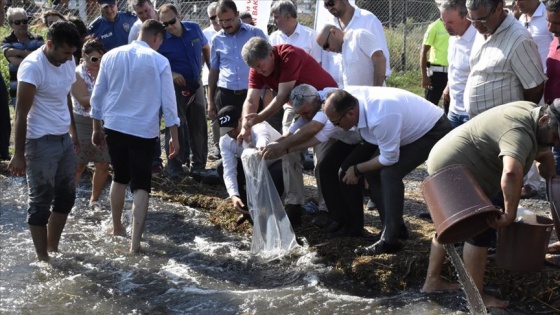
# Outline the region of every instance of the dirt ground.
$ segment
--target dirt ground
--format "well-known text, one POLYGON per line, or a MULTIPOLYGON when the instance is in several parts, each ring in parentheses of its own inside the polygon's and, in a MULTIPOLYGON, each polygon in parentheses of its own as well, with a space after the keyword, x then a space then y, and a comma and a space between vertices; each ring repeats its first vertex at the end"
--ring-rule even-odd
MULTIPOLYGON (((345 276, 355 280, 361 285, 370 289, 374 295, 392 295, 404 291, 419 291, 423 283, 426 273, 431 238, 435 231, 431 221, 419 218, 419 214, 427 211, 421 192, 421 183, 428 176, 422 165, 405 178, 405 202, 404 217, 411 234, 403 250, 395 254, 385 254, 377 256, 359 256, 354 253, 355 247, 371 245, 373 241, 367 241, 360 238, 326 238, 319 229, 309 223, 315 215, 304 215, 303 224, 295 229, 298 239, 304 238, 324 263, 334 266, 336 270, 345 276)), ((511 302, 510 310, 515 314, 523 313, 532 314, 560 314, 560 269, 546 265, 541 272, 523 273, 508 271, 497 266, 490 257, 485 280, 486 290, 491 294, 511 302)), ((236 226, 237 213, 232 208, 223 185, 210 185, 199 183, 188 177, 179 183, 171 181, 163 175, 153 177, 153 197, 158 197, 208 212, 212 224, 219 228, 236 233, 251 234, 251 225, 247 222, 236 226)), ((523 200, 520 205, 541 215, 550 217, 550 209, 545 197, 545 185, 542 181, 538 196, 532 199, 523 200)), ((377 234, 381 225, 377 212, 365 209, 366 229, 373 234, 377 234)), ((309 172, 303 172, 307 199, 314 199, 316 194, 315 178, 309 172)), ((453 267, 450 262, 446 261, 444 275, 449 281, 457 281, 453 267)), ((7 171, 7 162, 0 162, 0 175, 10 176, 7 171)), ((556 234, 553 230, 551 241, 557 240, 556 234)), ((208 167, 213 167, 214 163, 210 161, 208 167)))

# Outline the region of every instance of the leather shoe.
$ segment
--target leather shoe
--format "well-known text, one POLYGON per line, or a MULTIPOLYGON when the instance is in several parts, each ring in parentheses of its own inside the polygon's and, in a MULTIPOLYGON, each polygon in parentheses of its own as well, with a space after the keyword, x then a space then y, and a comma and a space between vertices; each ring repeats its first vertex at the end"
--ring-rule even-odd
POLYGON ((338 222, 333 220, 329 224, 325 226, 322 230, 323 233, 333 233, 343 229, 344 227, 344 225, 338 222))
POLYGON ((380 239, 379 241, 370 246, 358 248, 354 251, 356 254, 363 255, 377 255, 385 253, 393 253, 397 252, 402 249, 403 246, 401 242, 392 243, 388 243, 380 239))
POLYGON ((529 185, 524 185, 522 188, 520 198, 525 199, 527 199, 536 196, 538 192, 536 191, 538 190, 534 189, 529 185))

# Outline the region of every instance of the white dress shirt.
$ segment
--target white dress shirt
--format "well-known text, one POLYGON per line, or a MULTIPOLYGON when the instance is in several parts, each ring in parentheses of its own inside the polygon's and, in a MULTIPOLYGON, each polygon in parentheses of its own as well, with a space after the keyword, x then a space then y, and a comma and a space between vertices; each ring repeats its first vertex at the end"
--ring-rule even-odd
MULTIPOLYGON (((202 31, 208 42, 210 48, 212 38, 217 32, 217 30, 216 32, 211 24, 210 26, 206 28, 202 31)), ((203 65, 202 70, 202 75, 201 73, 202 81, 203 85, 206 86, 208 85, 208 81, 209 71, 208 67, 205 65, 203 65)))
POLYGON ((269 41, 271 45, 288 44, 298 47, 302 49, 312 56, 317 62, 321 62, 321 54, 322 48, 317 44, 316 39, 316 31, 299 23, 298 23, 292 35, 288 36, 279 30, 272 33, 269 37, 269 41))
POLYGON ((546 9, 544 3, 541 2, 529 20, 526 14, 522 14, 519 18, 519 22, 525 27, 526 27, 534 40, 536 42, 543 66, 544 73, 546 71, 546 61, 548 54, 550 44, 553 39, 553 35, 548 29, 548 23, 546 19, 546 9))
POLYGON ((344 88, 359 100, 359 119, 356 127, 364 141, 378 146, 380 152, 379 162, 386 166, 396 164, 399 160, 400 148, 417 140, 431 130, 444 113, 442 109, 421 97, 405 90, 387 87, 373 87, 357 86, 344 88))
POLYGON ((464 105, 463 96, 470 70, 469 58, 474 41, 477 32, 472 23, 462 36, 451 36, 449 40, 448 53, 448 59, 449 63, 448 70, 448 82, 450 97, 450 104, 449 111, 459 115, 468 115, 464 105))
MULTIPOLYGON (((220 138, 219 143, 220 151, 222 156, 223 170, 224 170, 223 177, 226 189, 230 197, 235 195, 239 196, 239 187, 237 181, 237 165, 245 148, 250 147, 244 142, 243 146, 239 146, 236 139, 233 138, 226 134, 220 138)), ((251 128, 252 146, 256 148, 265 148, 269 143, 278 139, 281 135, 275 129, 266 122, 263 122, 255 125, 251 128)), ((266 160, 268 166, 277 160, 266 160)))
POLYGON ((166 128, 179 124, 175 94, 169 61, 164 57, 152 49, 144 41, 133 41, 133 43, 112 49, 103 56, 98 76, 91 97, 91 117, 98 120, 103 120, 106 128, 126 134, 148 139, 159 137, 160 108, 162 110, 166 128))

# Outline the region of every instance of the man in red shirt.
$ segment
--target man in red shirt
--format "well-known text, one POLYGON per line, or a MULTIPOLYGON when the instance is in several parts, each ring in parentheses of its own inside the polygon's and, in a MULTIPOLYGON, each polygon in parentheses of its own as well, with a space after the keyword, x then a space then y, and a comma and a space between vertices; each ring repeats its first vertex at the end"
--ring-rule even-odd
MULTIPOLYGON (((300 48, 288 44, 273 46, 265 39, 258 37, 253 37, 242 48, 242 56, 245 62, 250 68, 249 77, 248 94, 243 106, 243 127, 238 139, 239 145, 244 140, 250 143, 250 130, 252 126, 269 118, 281 109, 284 104, 288 102, 290 94, 295 86, 303 83, 308 84, 320 90, 330 87, 337 88, 336 82, 329 73, 325 71, 313 57, 300 48), (265 108, 257 114, 262 88, 268 88, 274 90, 277 94, 269 104, 265 104, 265 108)), ((304 202, 301 153, 293 152, 283 158, 283 173, 289 175, 284 177, 284 186, 285 196, 284 200, 286 211, 292 223, 297 225, 301 212, 301 206, 304 202)))

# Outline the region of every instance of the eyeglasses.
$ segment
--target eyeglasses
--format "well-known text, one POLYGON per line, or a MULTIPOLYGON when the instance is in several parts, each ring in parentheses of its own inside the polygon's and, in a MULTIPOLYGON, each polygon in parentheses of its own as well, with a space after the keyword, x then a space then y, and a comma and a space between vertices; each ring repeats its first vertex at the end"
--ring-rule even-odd
POLYGON ((485 24, 487 23, 487 19, 494 13, 497 7, 494 7, 490 12, 489 14, 484 17, 480 19, 474 19, 470 17, 467 15, 465 18, 472 23, 476 23, 485 24))
POLYGON ((330 29, 325 42, 322 47, 324 51, 325 50, 326 50, 330 48, 329 40, 331 33, 331 32, 332 29, 330 29))
POLYGON ((300 101, 307 97, 315 97, 318 95, 308 95, 300 94, 296 94, 292 96, 293 100, 297 100, 300 101))
POLYGON ((215 15, 211 16, 208 18, 213 21, 215 20, 217 16, 215 15))
POLYGON ((16 20, 12 21, 12 23, 19 26, 20 24, 27 25, 28 23, 28 19, 22 19, 20 20, 16 20))
POLYGON ((98 57, 86 55, 87 59, 91 62, 95 63, 101 61, 102 57, 98 57))
POLYGON ((335 0, 331 0, 329 1, 324 3, 324 7, 328 9, 331 7, 333 7, 335 4, 335 0))
POLYGON ((331 123, 335 126, 339 126, 341 121, 345 116, 353 107, 348 108, 345 112, 344 110, 344 112, 339 118, 338 120, 334 121, 330 120, 331 123))
POLYGON ((173 25, 177 22, 177 18, 175 17, 171 20, 166 22, 162 22, 162 23, 164 27, 168 27, 169 25, 173 25))

